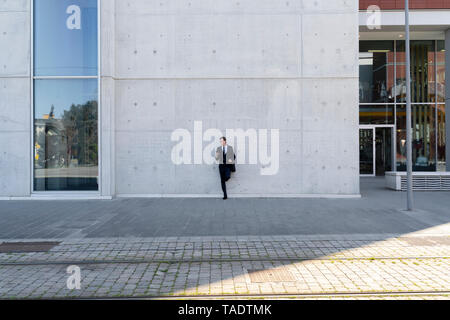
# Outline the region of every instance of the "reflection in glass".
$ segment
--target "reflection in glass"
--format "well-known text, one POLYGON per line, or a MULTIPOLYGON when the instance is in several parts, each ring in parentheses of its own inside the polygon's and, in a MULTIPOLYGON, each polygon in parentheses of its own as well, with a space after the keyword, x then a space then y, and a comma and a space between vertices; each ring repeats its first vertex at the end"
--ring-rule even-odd
MULTIPOLYGON (((445 147, 446 143, 445 130, 445 41, 421 40, 412 40, 411 45, 411 78, 412 82, 411 91, 413 105, 412 110, 413 152, 413 169, 418 171, 439 170, 445 170, 445 147)), ((406 121, 405 106, 406 98, 405 41, 397 40, 394 53, 394 41, 360 41, 360 79, 359 86, 360 104, 360 125, 384 125, 395 124, 397 129, 396 152, 398 170, 405 170, 406 152, 406 121), (385 93, 383 85, 376 85, 384 82, 388 85, 385 93), (393 120, 397 112, 397 123, 393 120)))
MULTIPOLYGON (((420 103, 427 102, 433 102, 435 98, 434 92, 435 58, 435 42, 430 40, 424 41, 417 41, 411 41, 411 101, 420 103)), ((405 46, 405 41, 397 41, 397 55, 396 59, 397 63, 396 70, 396 88, 397 102, 406 102, 406 69, 405 46)))
POLYGON ((438 138, 437 142, 438 164, 438 171, 446 171, 445 163, 446 159, 446 139, 445 116, 445 105, 438 105, 437 126, 438 138))
POLYGON ((437 41, 436 63, 437 65, 437 101, 440 102, 445 102, 445 42, 443 41, 437 41))
POLYGON ((376 165, 375 163, 376 171, 376 176, 383 176, 388 171, 392 171, 392 132, 393 128, 376 128, 376 138, 375 136, 376 144, 376 165))
MULTIPOLYGON (((413 171, 436 171, 436 150, 435 113, 435 105, 412 105, 412 134, 413 138, 412 143, 412 151, 413 171)), ((406 109, 405 105, 397 105, 397 171, 406 171, 406 109)))
POLYGON ((394 124, 394 104, 390 105, 360 105, 360 124, 394 124))
POLYGON ((394 102, 394 94, 393 90, 394 86, 394 50, 393 41, 360 41, 359 66, 360 71, 359 90, 360 103, 383 103, 394 102))
POLYGON ((374 153, 374 138, 372 129, 359 129, 360 143, 360 174, 367 175, 374 175, 374 161, 373 157, 374 153))
POLYGON ((62 80, 35 80, 34 87, 35 96, 34 127, 35 146, 34 165, 34 185, 35 191, 62 190, 98 190, 98 100, 97 79, 64 79, 62 80))
POLYGON ((97 76, 97 0, 34 0, 34 76, 97 76))

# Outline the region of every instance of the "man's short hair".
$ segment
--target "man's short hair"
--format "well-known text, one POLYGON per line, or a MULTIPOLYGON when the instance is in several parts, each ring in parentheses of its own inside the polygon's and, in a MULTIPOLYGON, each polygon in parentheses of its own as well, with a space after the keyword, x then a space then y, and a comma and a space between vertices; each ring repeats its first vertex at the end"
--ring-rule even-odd
POLYGON ((222 140, 227 141, 226 137, 222 137, 219 139, 224 139, 222 140))

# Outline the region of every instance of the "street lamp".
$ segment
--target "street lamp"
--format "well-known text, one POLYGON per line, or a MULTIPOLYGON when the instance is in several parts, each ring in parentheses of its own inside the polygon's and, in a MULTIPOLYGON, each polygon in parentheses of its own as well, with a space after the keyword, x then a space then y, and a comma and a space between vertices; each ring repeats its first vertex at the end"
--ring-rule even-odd
POLYGON ((412 212, 413 208, 413 188, 412 165, 412 136, 411 123, 412 125, 411 116, 411 88, 410 49, 409 6, 409 1, 405 0, 405 31, 406 35, 405 39, 406 73, 406 129, 406 136, 407 153, 406 157, 407 167, 407 210, 412 212))

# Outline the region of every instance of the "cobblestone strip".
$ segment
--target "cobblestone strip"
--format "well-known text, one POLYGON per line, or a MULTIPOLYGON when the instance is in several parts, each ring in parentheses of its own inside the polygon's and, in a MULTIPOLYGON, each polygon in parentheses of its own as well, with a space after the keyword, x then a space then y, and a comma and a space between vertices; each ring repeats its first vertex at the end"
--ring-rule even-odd
POLYGON ((86 239, 65 241, 47 252, 5 253, 0 253, 0 264, 11 263, 68 262, 103 262, 107 261, 118 262, 186 261, 244 260, 297 260, 318 258, 323 259, 350 259, 444 257, 450 257, 450 237, 446 236, 398 238, 399 237, 377 240, 352 240, 344 238, 331 240, 300 238, 270 237, 271 241, 265 237, 235 240, 231 239, 216 240, 208 239, 190 239, 186 241, 171 238, 155 240, 151 238, 127 241, 123 239, 107 239, 86 241, 86 239))
POLYGON ((430 293, 442 293, 431 297, 447 297, 450 292, 450 236, 421 235, 417 236, 388 237, 384 235, 355 235, 331 236, 327 239, 321 236, 239 237, 149 238, 118 238, 66 240, 48 252, 0 253, 0 298, 15 298, 126 297, 187 297, 207 295, 285 295, 328 294, 380 293, 419 292, 414 298, 431 298, 430 293), (77 263, 81 270, 81 290, 68 290, 67 285, 67 266, 77 263))
POLYGON ((317 260, 301 261, 289 264, 276 261, 252 262, 236 262, 146 263, 89 264, 81 266, 81 290, 68 290, 66 283, 69 276, 66 272, 67 265, 9 266, 0 266, 0 298, 42 298, 85 297, 132 297, 213 295, 244 294, 254 295, 339 293, 416 292, 439 292, 445 295, 450 293, 450 259, 436 258, 437 259, 393 260, 378 259, 372 260, 317 260), (253 282, 246 270, 276 270, 282 267, 293 276, 294 281, 271 282, 253 282))

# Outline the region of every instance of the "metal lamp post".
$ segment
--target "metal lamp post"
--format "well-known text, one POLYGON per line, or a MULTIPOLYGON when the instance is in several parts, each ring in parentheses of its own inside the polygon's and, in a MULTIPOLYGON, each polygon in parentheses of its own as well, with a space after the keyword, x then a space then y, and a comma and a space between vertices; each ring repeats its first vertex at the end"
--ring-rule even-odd
POLYGON ((412 134, 411 123, 412 125, 411 116, 411 88, 410 49, 409 14, 409 1, 405 0, 405 32, 406 34, 405 39, 406 73, 406 129, 406 134, 407 154, 406 158, 407 164, 407 210, 412 212, 413 208, 413 187, 412 164, 412 134))

